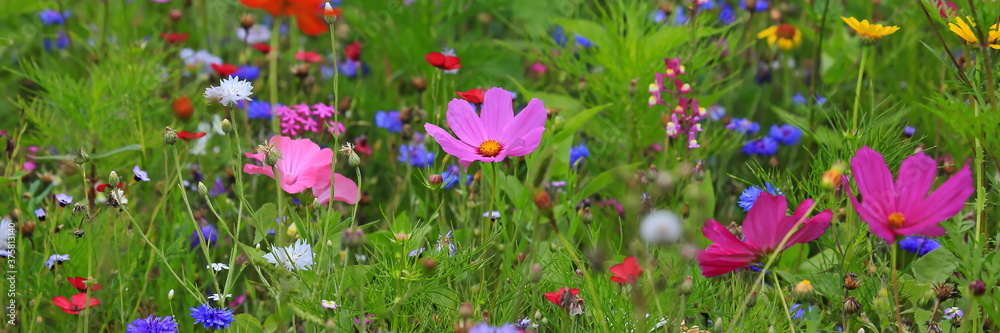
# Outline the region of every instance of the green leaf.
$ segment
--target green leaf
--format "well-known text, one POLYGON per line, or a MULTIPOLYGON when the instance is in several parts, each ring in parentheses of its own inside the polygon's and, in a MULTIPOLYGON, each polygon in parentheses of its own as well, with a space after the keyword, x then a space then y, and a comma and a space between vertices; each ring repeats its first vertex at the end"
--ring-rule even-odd
POLYGON ((0 186, 3 186, 13 181, 17 180, 21 178, 29 173, 28 171, 21 171, 13 175, 6 177, 0 177, 0 186))
POLYGON ((251 225, 255 227, 255 231, 254 244, 259 243, 267 235, 268 231, 276 225, 277 211, 275 204, 271 203, 266 203, 259 208, 254 214, 253 218, 251 221, 251 225))
POLYGON ((633 164, 619 166, 603 172, 597 176, 591 181, 585 185, 578 195, 582 198, 588 197, 614 182, 616 178, 620 175, 628 174, 644 162, 638 162, 633 164))
POLYGON ((591 118, 599 112, 613 104, 609 103, 603 105, 597 106, 580 112, 564 122, 562 128, 553 138, 553 142, 561 143, 568 138, 579 131, 580 127, 586 123, 591 118))
POLYGON ((913 271, 915 279, 918 283, 941 283, 949 277, 957 266, 958 259, 947 249, 942 247, 932 251, 916 260, 913 265, 913 271))
MULTIPOLYGON (((137 144, 133 144, 131 145, 125 146, 114 150, 98 154, 90 155, 90 159, 94 160, 113 155, 121 152, 137 150, 141 150, 141 145, 137 144)), ((73 160, 74 156, 72 155, 52 155, 50 156, 40 156, 34 158, 37 160, 73 160)))
MULTIPOLYGON (((592 21, 577 19, 568 19, 566 20, 557 20, 557 24, 561 25, 566 32, 578 34, 590 40, 594 45, 607 47, 611 44, 611 40, 608 31, 600 25, 592 21)), ((573 38, 569 38, 566 40, 574 40, 573 38)))
POLYGON ((263 326, 256 318, 249 314, 240 314, 235 316, 234 317, 235 321, 233 325, 233 332, 259 332, 264 333, 263 326))

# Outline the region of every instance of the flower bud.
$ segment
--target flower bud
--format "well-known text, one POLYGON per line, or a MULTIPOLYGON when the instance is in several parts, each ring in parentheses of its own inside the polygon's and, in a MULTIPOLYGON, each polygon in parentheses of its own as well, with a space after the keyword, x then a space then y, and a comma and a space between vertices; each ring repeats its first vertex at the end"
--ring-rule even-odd
POLYGON ((174 9, 176 10, 170 10, 169 16, 172 21, 179 21, 182 17, 182 12, 179 10, 174 9))
POLYGON ((856 297, 852 296, 848 296, 843 302, 843 312, 848 315, 853 314, 859 313, 861 309, 861 305, 859 301, 856 297))
POLYGON ((277 164, 279 157, 277 153, 273 152, 265 154, 264 159, 265 164, 269 166, 273 166, 277 164))
POLYGON ((231 122, 227 119, 223 119, 221 123, 220 122, 220 126, 223 132, 227 134, 231 133, 233 129, 232 126, 231 122))
POLYGON ((424 258, 422 259, 422 263, 423 269, 427 272, 432 272, 436 270, 436 261, 432 258, 427 257, 429 258, 424 258))
POLYGON ((411 83, 418 93, 422 92, 426 90, 427 83, 427 79, 423 77, 415 77, 411 79, 411 83))
POLYGON ((335 9, 329 1, 324 4, 323 13, 324 18, 329 24, 333 24, 341 14, 341 10, 339 7, 335 9))
POLYGON ((108 180, 109 184, 113 187, 118 185, 121 182, 119 177, 115 171, 111 171, 108 180))
POLYGON ((540 190, 534 195, 533 200, 535 204, 539 210, 546 211, 550 210, 553 206, 551 197, 547 191, 543 190, 540 190))
POLYGON ((691 276, 687 276, 683 281, 679 287, 679 291, 681 294, 686 296, 691 294, 693 290, 693 279, 691 276))
POLYGON ((348 153, 348 162, 349 166, 356 167, 361 163, 360 157, 352 150, 351 149, 348 153))
POLYGON ((197 186, 199 194, 203 196, 207 196, 208 194, 208 190, 206 186, 201 182, 198 182, 197 186))
POLYGON ((473 314, 473 308, 471 304, 466 302, 466 303, 461 304, 458 310, 459 316, 463 318, 470 318, 473 314))
POLYGON ((860 282, 856 273, 849 273, 844 276, 843 281, 843 288, 850 290, 855 290, 860 286, 860 282))
POLYGON ((443 182, 443 178, 444 177, 439 174, 433 174, 428 177, 428 182, 432 185, 439 185, 443 182))
POLYGON ((542 268, 540 264, 535 263, 530 267, 529 274, 529 279, 534 283, 536 283, 540 282, 543 276, 543 272, 542 268))
POLYGON ((800 300, 807 300, 811 298, 815 292, 813 286, 809 280, 803 280, 797 284, 794 289, 793 293, 796 298, 800 300))
POLYGON ((164 144, 169 145, 167 146, 172 145, 176 143, 178 139, 177 132, 172 129, 168 127, 167 127, 164 132, 163 139, 164 144))
POLYGON ((167 294, 168 300, 172 300, 174 297, 174 290, 172 289, 170 289, 167 294))
POLYGON ((979 280, 977 280, 970 283, 969 288, 970 292, 976 297, 984 295, 986 292, 986 287, 983 281, 979 280))
POLYGON ((86 163, 89 162, 90 158, 88 154, 86 152, 82 146, 74 157, 74 163, 81 165, 86 163))
POLYGON ((961 294, 954 285, 947 283, 941 283, 941 284, 934 286, 933 289, 938 299, 942 303, 950 299, 954 299, 961 298, 961 294))
POLYGON ((245 13, 241 15, 240 20, 241 27, 246 30, 249 30, 255 23, 255 15, 249 13, 245 13))

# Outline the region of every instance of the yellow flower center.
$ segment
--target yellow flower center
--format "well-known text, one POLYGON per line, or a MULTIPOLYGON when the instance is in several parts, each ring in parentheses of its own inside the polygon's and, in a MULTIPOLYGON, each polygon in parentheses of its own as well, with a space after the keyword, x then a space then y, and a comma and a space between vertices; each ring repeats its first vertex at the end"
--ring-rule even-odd
POLYGON ((903 223, 905 222, 905 218, 902 213, 896 212, 891 214, 890 214, 888 219, 889 221, 889 226, 893 229, 898 229, 903 227, 903 223))
POLYGON ((494 140, 487 140, 480 144, 478 148, 480 154, 485 157, 493 157, 499 154, 502 148, 499 142, 494 140))

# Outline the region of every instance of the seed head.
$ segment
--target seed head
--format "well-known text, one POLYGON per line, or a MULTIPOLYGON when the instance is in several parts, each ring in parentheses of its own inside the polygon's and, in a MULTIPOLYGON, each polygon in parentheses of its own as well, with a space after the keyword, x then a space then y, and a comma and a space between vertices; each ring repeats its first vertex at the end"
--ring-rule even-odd
POLYGON ((175 131, 169 127, 167 127, 164 132, 163 138, 164 144, 170 146, 176 143, 178 139, 178 137, 176 131, 175 131))
POLYGON ((856 273, 849 273, 844 276, 843 283, 843 287, 849 290, 853 290, 857 289, 860 285, 860 282, 856 273))
POLYGON ((859 313, 861 309, 861 305, 859 301, 856 297, 852 296, 848 296, 843 303, 843 309, 844 313, 849 315, 859 313))

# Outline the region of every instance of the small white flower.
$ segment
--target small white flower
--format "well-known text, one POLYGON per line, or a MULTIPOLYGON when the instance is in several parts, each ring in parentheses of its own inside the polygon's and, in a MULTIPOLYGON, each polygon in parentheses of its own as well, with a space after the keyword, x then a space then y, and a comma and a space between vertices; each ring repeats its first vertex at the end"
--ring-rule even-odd
POLYGON ((230 294, 223 295, 219 294, 213 294, 207 297, 207 298, 214 301, 224 300, 224 299, 232 297, 232 295, 230 294))
POLYGON ((658 210, 652 212, 641 221, 639 233, 641 238, 648 243, 675 243, 679 240, 682 230, 681 224, 679 219, 674 213, 664 210, 658 210))
POLYGON ((236 30, 237 38, 241 41, 245 40, 247 44, 254 44, 264 42, 268 42, 271 37, 270 29, 266 26, 259 24, 255 24, 248 29, 249 31, 244 30, 242 27, 237 27, 236 30))
POLYGON ((210 101, 214 101, 218 102, 224 106, 230 107, 235 106, 238 101, 253 101, 249 97, 252 93, 253 85, 249 82, 230 75, 227 79, 223 79, 220 83, 220 86, 213 86, 206 89, 204 96, 210 101))
POLYGON ((501 215, 499 211, 494 211, 490 212, 487 212, 483 214, 483 217, 488 217, 492 219, 498 219, 502 216, 501 215))
POLYGON ((168 298, 168 300, 172 300, 174 296, 174 290, 172 289, 170 289, 167 294, 168 298))
POLYGON ((272 252, 262 256, 270 263, 276 265, 280 264, 290 271, 297 270, 309 270, 313 262, 313 253, 310 245, 300 238, 294 244, 281 248, 276 248, 272 246, 272 252))
POLYGON ((322 307, 326 309, 334 309, 334 310, 338 308, 338 305, 333 301, 325 300, 321 300, 322 307))
POLYGON ((125 192, 121 189, 116 188, 110 191, 108 200, 108 204, 115 208, 119 208, 128 205, 128 200, 125 196, 125 192))
POLYGON ((227 265, 222 263, 211 263, 205 268, 209 268, 214 270, 218 272, 222 270, 227 270, 231 268, 227 265))

